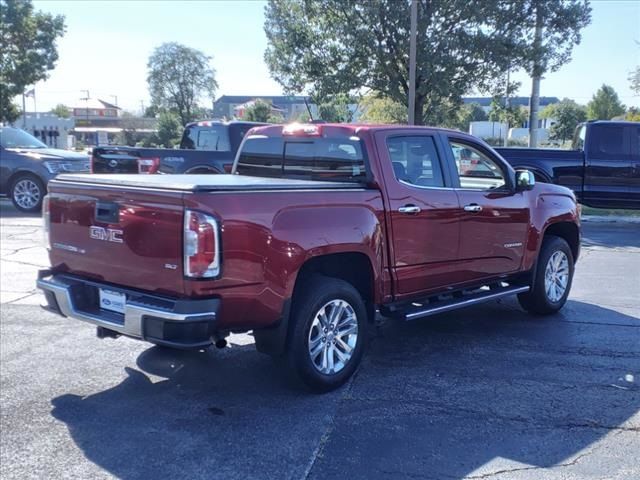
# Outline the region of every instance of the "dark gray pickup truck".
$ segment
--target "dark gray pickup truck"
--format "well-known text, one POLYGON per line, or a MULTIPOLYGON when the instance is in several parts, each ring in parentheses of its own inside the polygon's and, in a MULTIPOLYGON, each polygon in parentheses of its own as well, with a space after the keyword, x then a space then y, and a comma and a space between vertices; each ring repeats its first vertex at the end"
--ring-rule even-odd
POLYGON ((184 130, 179 149, 126 147, 122 146, 106 146, 94 148, 91 163, 93 173, 224 173, 230 171, 235 155, 246 132, 253 127, 263 125, 262 123, 237 121, 226 122, 212 121, 201 121, 187 124, 184 130))
POLYGON ((533 172, 538 181, 558 184, 572 189, 581 203, 596 208, 615 208, 640 209, 640 123, 619 121, 595 121, 585 123, 578 126, 573 142, 572 150, 513 148, 496 148, 496 151, 516 169, 527 169, 533 172))

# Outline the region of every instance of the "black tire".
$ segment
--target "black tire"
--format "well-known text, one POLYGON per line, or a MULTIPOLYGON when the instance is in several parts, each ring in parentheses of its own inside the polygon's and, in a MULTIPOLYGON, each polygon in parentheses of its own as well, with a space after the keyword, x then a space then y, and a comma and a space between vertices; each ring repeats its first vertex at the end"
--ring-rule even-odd
POLYGON ((46 194, 46 189, 43 182, 39 178, 34 175, 28 174, 21 174, 12 181, 10 191, 10 196, 13 204, 19 211, 27 213, 37 213, 41 211, 43 199, 46 194), (32 194, 27 197, 27 190, 32 194), (37 194, 37 198, 33 197, 37 194))
MULTIPOLYGON (((287 359, 290 368, 305 385, 315 392, 321 393, 333 390, 344 384, 355 372, 362 358, 365 348, 367 336, 367 310, 360 294, 352 285, 340 279, 318 276, 314 276, 305 281, 294 298, 291 321, 293 321, 287 348, 287 359), (347 350, 341 346, 354 340, 352 336, 346 337, 337 335, 334 339, 332 330, 326 333, 318 328, 319 323, 314 323, 319 312, 324 308, 329 317, 334 310, 338 313, 340 307, 344 308, 344 319, 342 323, 339 319, 333 323, 334 327, 338 324, 343 324, 343 331, 347 331, 349 322, 357 325, 357 332, 349 359, 341 362, 336 349, 343 355, 348 355, 347 350), (313 333, 321 335, 320 352, 314 362, 310 351, 313 333), (321 372, 325 356, 328 364, 331 356, 336 372, 326 373, 321 372), (355 316, 355 322, 347 319, 352 317, 351 310, 355 316), (344 307, 344 301, 351 309, 344 307)), ((339 326, 333 330, 340 332, 339 326)))
POLYGON ((541 315, 547 315, 555 313, 561 309, 565 304, 570 291, 574 272, 574 261, 571 249, 566 241, 559 237, 549 235, 544 238, 537 262, 536 274, 529 292, 523 293, 518 295, 518 299, 521 306, 530 313, 541 315), (553 298, 554 294, 548 294, 545 284, 545 278, 547 267, 551 258, 558 252, 562 252, 568 261, 568 279, 563 294, 557 298, 553 298))

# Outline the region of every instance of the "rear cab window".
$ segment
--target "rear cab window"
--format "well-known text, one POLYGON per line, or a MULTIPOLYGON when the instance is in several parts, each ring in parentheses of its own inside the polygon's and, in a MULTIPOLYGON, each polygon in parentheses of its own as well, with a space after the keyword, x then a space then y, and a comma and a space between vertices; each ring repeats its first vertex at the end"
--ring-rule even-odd
POLYGON ((364 147, 359 137, 334 135, 318 136, 277 136, 253 134, 246 138, 237 159, 235 173, 243 175, 298 179, 358 183, 367 181, 367 174, 364 147))
POLYGON ((228 126, 221 124, 213 124, 208 126, 204 125, 192 125, 185 128, 181 142, 180 148, 185 149, 211 151, 226 152, 231 151, 228 126))

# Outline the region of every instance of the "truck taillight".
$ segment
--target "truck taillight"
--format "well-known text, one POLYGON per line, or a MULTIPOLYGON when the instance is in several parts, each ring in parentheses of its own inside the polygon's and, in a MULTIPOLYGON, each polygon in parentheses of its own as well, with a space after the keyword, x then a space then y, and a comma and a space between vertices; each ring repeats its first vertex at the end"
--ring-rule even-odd
POLYGON ((152 158, 138 158, 138 169, 139 173, 153 174, 158 172, 160 164, 160 158, 156 157, 152 158))
POLYGON ((51 218, 50 213, 50 198, 48 195, 44 197, 42 206, 43 226, 43 230, 44 242, 45 248, 49 249, 51 248, 50 233, 51 218))
POLYGON ((184 272, 185 276, 195 278, 207 278, 216 277, 220 271, 220 257, 219 234, 218 222, 212 217, 203 213, 190 210, 186 210, 184 220, 184 272))

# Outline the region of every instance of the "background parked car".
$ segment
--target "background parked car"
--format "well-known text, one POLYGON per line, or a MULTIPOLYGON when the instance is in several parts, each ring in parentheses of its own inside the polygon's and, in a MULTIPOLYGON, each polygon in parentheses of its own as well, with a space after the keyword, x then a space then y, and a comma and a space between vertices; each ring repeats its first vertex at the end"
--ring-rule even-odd
POLYGON ((48 182, 59 173, 89 172, 89 159, 87 155, 65 150, 50 148, 30 134, 20 129, 9 127, 1 127, 0 132, 0 194, 10 197, 16 208, 25 212, 38 212, 41 208, 43 198, 46 194, 48 182))

